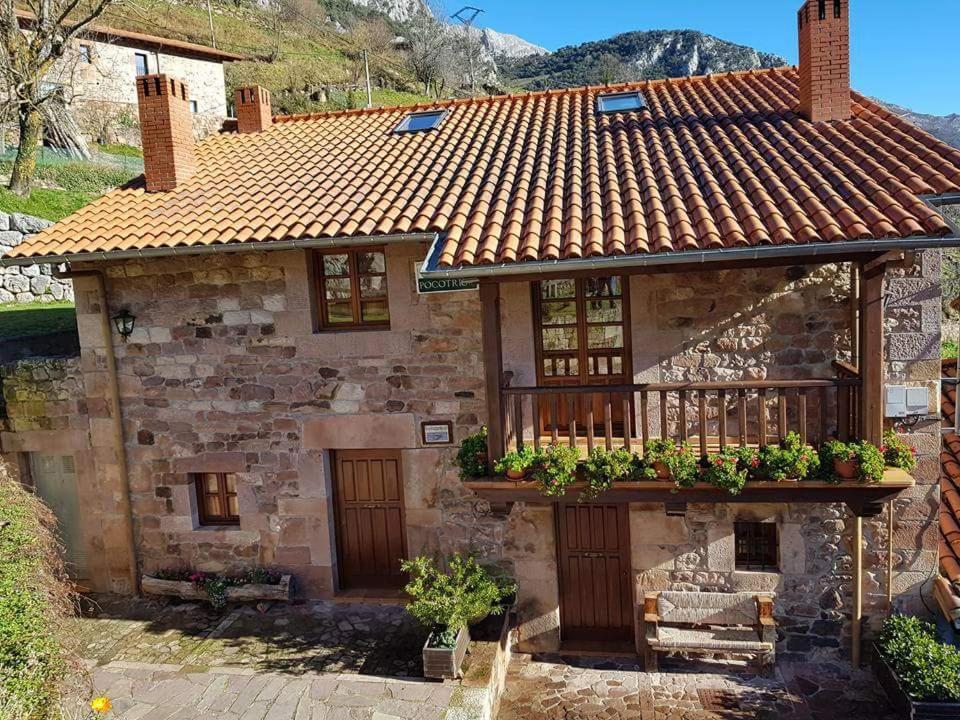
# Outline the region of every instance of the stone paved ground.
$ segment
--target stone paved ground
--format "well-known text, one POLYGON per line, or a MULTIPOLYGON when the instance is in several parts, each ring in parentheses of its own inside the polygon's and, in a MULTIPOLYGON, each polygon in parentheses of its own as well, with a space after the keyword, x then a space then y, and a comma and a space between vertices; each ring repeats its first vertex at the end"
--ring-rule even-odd
POLYGON ((781 663, 770 677, 763 677, 741 665, 673 661, 663 662, 660 673, 642 673, 634 662, 604 659, 514 655, 498 720, 892 720, 896 719, 868 671, 852 674, 842 666, 825 664, 800 666, 781 663))

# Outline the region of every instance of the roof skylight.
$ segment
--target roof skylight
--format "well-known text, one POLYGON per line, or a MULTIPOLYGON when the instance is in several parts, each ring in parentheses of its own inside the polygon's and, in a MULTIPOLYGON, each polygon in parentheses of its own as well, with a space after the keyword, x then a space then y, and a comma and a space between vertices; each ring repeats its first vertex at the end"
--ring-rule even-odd
POLYGON ((437 129, 445 114, 445 110, 430 110, 432 111, 412 112, 405 116, 397 126, 395 132, 400 133, 417 132, 437 129))
POLYGON ((646 106, 644 99, 639 91, 603 94, 597 96, 597 113, 606 113, 627 112, 639 110, 646 106))

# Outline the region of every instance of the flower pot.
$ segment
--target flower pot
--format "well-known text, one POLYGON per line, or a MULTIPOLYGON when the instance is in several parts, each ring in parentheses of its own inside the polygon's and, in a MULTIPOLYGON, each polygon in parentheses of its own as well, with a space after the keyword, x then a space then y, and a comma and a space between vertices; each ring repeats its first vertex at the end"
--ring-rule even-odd
POLYGON ((665 480, 669 481, 671 478, 671 473, 669 467, 664 463, 660 461, 652 462, 652 467, 655 471, 658 480, 665 480))
POLYGON ((422 649, 424 676, 428 678, 443 679, 455 679, 459 677, 461 665, 465 656, 470 640, 468 628, 464 626, 458 633, 454 647, 448 648, 431 646, 434 639, 433 631, 428 637, 422 649))
POLYGON ((507 469, 505 474, 508 479, 515 480, 520 480, 524 479, 527 475, 528 470, 524 470, 516 471, 518 470, 507 469))
POLYGON ((858 479, 859 475, 859 462, 855 460, 842 461, 836 458, 833 460, 834 472, 837 477, 846 480, 851 480, 858 479))

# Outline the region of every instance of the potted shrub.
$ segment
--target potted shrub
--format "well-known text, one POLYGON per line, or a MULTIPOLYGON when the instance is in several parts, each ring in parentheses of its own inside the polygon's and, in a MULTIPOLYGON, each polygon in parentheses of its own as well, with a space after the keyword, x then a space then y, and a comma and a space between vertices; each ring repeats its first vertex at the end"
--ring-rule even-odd
POLYGON ((892 703, 903 715, 914 719, 960 717, 960 650, 939 640, 934 624, 910 616, 895 615, 885 621, 875 646, 873 657, 874 672, 892 703))
POLYGON ((670 440, 657 439, 648 441, 645 447, 644 459, 649 466, 655 470, 659 479, 672 479, 678 487, 692 487, 698 480, 698 460, 689 443, 685 442, 679 445, 670 440))
POLYGON ((561 496, 565 494, 567 489, 575 480, 579 454, 578 449, 564 445, 552 444, 544 447, 538 452, 531 468, 531 476, 539 483, 542 494, 546 496, 561 496))
POLYGON ((447 570, 441 568, 430 558, 422 556, 402 563, 402 569, 411 575, 405 590, 412 599, 406 610, 431 631, 423 647, 424 676, 434 678, 455 678, 459 676, 460 668, 469 643, 469 625, 479 622, 491 614, 499 614, 505 610, 500 602, 516 590, 512 582, 494 577, 472 558, 456 554, 447 559, 447 570))
POLYGON ((515 480, 523 479, 536 459, 537 455, 533 447, 529 445, 525 445, 518 451, 511 451, 495 463, 494 470, 499 474, 504 474, 509 478, 515 480))
POLYGON ((715 453, 709 453, 701 464, 701 476, 703 480, 717 488, 726 490, 732 495, 736 495, 741 492, 746 482, 748 472, 746 468, 741 467, 740 456, 736 449, 727 448, 715 453))
POLYGON ((819 457, 812 447, 803 443, 798 433, 792 431, 785 436, 779 444, 766 446, 759 450, 757 458, 758 462, 756 473, 759 477, 780 482, 787 480, 802 480, 819 469, 820 462, 819 457))
POLYGON ((883 455, 877 447, 865 441, 856 441, 847 443, 837 440, 832 440, 823 444, 820 450, 820 461, 823 473, 832 481, 855 480, 863 483, 882 481, 885 466, 883 455))
POLYGON ((485 477, 489 475, 489 471, 487 459, 487 430, 485 426, 477 432, 465 438, 461 444, 454 462, 460 470, 460 480, 466 480, 485 477))
POLYGON ((595 447, 590 453, 583 465, 583 475, 586 487, 580 495, 579 501, 594 499, 610 488, 615 481, 620 481, 638 479, 652 474, 655 479, 655 472, 644 465, 643 460, 624 448, 620 448, 609 451, 601 447, 595 447))
POLYGON ((888 430, 884 432, 883 443, 880 448, 881 453, 883 453, 885 464, 890 467, 898 468, 907 471, 913 470, 916 466, 916 449, 905 442, 892 430, 888 430))

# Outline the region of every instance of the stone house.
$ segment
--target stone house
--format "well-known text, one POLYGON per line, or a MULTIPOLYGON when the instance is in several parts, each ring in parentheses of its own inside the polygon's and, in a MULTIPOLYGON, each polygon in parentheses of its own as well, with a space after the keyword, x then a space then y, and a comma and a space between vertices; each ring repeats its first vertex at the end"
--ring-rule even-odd
POLYGON ((178 565, 218 571, 265 564, 292 571, 304 597, 397 598, 400 557, 469 550, 502 565, 518 579, 519 647, 530 650, 566 646, 633 647, 645 591, 659 589, 772 591, 784 653, 798 657, 858 646, 862 624, 894 607, 911 610, 938 561, 939 248, 960 243, 941 206, 960 198, 960 154, 849 88, 848 3, 808 1, 799 13, 800 67, 291 117, 272 117, 265 89, 237 91, 238 131, 191 143, 188 85, 165 73, 137 79, 146 175, 19 245, 0 264, 61 264, 75 284, 81 357, 4 371, 5 422, 0 446, 35 484, 59 482, 84 585, 133 593, 140 573, 178 565), (908 430, 920 458, 917 471, 876 484, 756 483, 736 497, 702 486, 678 491, 668 483, 623 483, 592 503, 542 497, 524 482, 461 479, 453 461, 460 441, 486 424, 490 460, 521 444, 558 442, 638 448, 649 437, 685 439, 704 452, 722 442, 766 444, 795 429, 814 445, 833 435, 879 441, 885 426, 885 385, 925 388, 931 403, 908 430), (133 331, 121 338, 110 319, 123 312, 134 319, 133 331))

